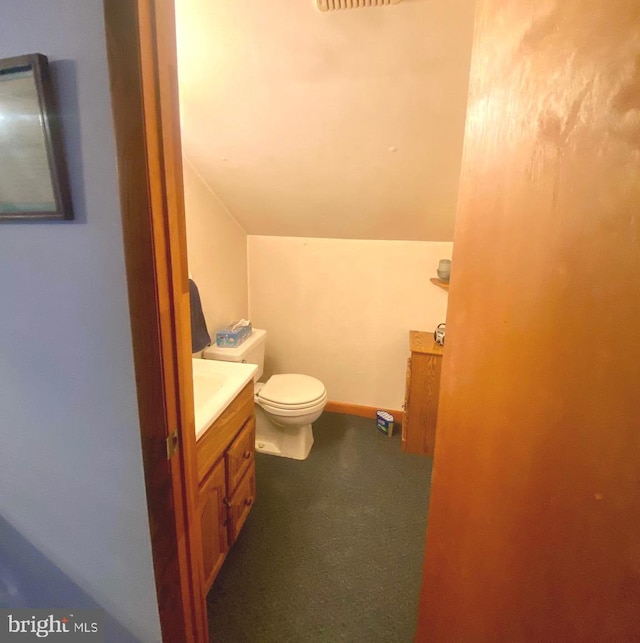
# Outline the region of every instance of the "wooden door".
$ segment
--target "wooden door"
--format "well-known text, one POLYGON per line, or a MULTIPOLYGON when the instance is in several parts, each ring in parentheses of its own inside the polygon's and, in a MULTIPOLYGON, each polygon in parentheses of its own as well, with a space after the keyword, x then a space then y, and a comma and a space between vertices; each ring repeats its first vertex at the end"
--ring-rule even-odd
POLYGON ((477 12, 466 135, 447 322, 447 342, 442 371, 438 429, 417 640, 432 643, 624 642, 640 640, 640 7, 635 0, 479 0, 477 12))
POLYGON ((158 604, 163 640, 172 643, 208 641, 205 599, 202 577, 202 551, 197 499, 196 449, 192 392, 190 324, 179 121, 173 4, 170 0, 104 0, 105 21, 118 166, 129 299, 145 477, 158 604), (175 432, 179 450, 168 458, 168 437, 175 432))
POLYGON ((227 508, 225 503, 226 493, 225 470, 225 463, 223 458, 210 472, 200 486, 199 497, 199 511, 202 537, 204 584, 206 592, 210 588, 223 562, 228 550, 227 533, 227 508))

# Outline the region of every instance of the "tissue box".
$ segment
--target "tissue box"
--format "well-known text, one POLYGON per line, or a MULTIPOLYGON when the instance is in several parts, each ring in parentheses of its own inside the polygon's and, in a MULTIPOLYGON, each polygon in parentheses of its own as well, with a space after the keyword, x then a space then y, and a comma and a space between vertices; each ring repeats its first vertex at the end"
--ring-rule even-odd
POLYGON ((238 347, 251 335, 252 331, 251 321, 239 326, 239 322, 234 322, 227 327, 216 331, 216 345, 222 347, 238 347))

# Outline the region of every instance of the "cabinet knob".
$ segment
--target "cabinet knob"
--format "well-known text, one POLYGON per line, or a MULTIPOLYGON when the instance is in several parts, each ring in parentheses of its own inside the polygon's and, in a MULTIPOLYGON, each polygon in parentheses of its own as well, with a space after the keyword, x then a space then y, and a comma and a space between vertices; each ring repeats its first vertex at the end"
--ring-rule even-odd
POLYGON ((251 452, 252 451, 248 450, 243 453, 243 458, 245 459, 249 459, 251 456, 251 452))
POLYGON ((250 497, 245 499, 245 505, 250 507, 253 502, 253 498, 250 497))

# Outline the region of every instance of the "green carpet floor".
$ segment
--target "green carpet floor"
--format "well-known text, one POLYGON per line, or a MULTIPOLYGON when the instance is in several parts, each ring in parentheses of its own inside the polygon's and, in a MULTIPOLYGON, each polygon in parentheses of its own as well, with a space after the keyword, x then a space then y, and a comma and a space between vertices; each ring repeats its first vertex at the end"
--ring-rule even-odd
POLYGON ((308 459, 303 462, 261 454, 256 455, 257 500, 241 534, 229 554, 209 594, 208 601, 211 641, 218 643, 411 643, 414 638, 419 594, 432 460, 402 453, 399 434, 389 438, 376 431, 375 421, 344 415, 325 413, 314 425, 315 442, 308 459))

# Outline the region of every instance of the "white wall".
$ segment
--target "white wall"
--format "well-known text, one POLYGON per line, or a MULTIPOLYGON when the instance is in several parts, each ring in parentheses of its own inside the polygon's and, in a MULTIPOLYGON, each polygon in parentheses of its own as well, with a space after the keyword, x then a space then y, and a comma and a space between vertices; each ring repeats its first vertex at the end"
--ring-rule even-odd
POLYGON ((404 0, 398 5, 321 13, 313 0, 176 0, 183 142, 188 158, 249 234, 335 238, 430 240, 452 240, 466 107, 475 0, 404 0))
POLYGON ((227 325, 232 321, 248 317, 247 240, 247 235, 218 198, 202 180, 186 158, 184 164, 185 208, 189 271, 198 288, 208 329, 213 338, 216 330, 227 325))
POLYGON ((267 372, 296 372, 316 376, 325 383, 330 400, 399 410, 404 400, 405 374, 409 329, 433 330, 438 323, 445 321, 447 293, 431 284, 428 278, 435 276, 438 260, 451 257, 453 243, 447 242, 370 241, 258 236, 248 236, 250 315, 254 325, 268 330, 267 372))
POLYGON ((3 224, 0 233, 0 294, 3 312, 0 324, 0 514, 44 555, 142 641, 159 641, 160 633, 151 556, 124 269, 122 236, 101 0, 3 0, 0 27, 0 58, 39 51, 53 60, 62 114, 77 222, 68 223, 3 224))

